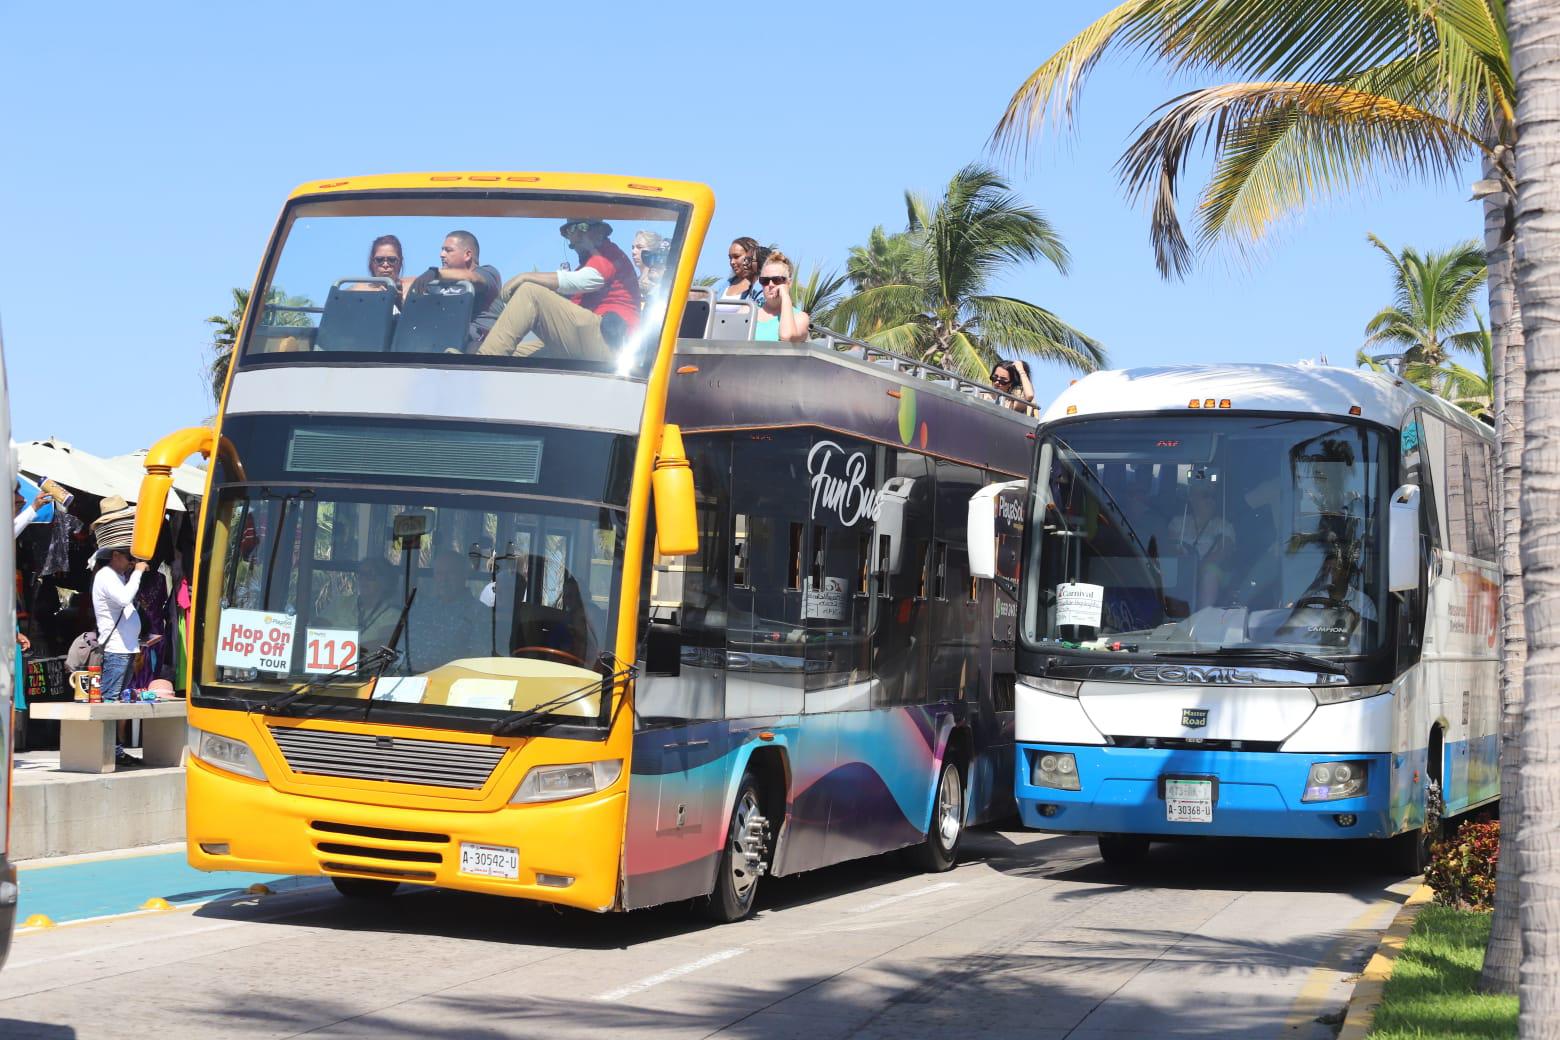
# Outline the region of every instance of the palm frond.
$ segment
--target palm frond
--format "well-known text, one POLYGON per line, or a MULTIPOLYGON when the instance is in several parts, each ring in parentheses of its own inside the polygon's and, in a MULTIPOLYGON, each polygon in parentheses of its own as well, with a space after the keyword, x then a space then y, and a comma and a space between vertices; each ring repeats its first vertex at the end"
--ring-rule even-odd
POLYGON ((999 353, 1006 351, 1038 360, 1055 362, 1079 372, 1095 371, 1107 365, 1106 353, 1098 341, 1070 325, 1048 310, 1026 301, 1000 296, 979 296, 968 301, 967 308, 973 319, 971 323, 983 341, 999 353))
POLYGON ((1200 247, 1226 238, 1243 251, 1260 242, 1274 224, 1308 204, 1374 180, 1383 171, 1403 176, 1443 176, 1479 144, 1460 128, 1425 111, 1379 95, 1342 87, 1291 81, 1229 84, 1190 92, 1165 104, 1120 159, 1117 168, 1130 199, 1140 200, 1152 194, 1151 238, 1161 274, 1180 277, 1189 269, 1193 252, 1181 227, 1176 201, 1185 164, 1193 152, 1210 147, 1215 153, 1214 172, 1198 206, 1200 247))

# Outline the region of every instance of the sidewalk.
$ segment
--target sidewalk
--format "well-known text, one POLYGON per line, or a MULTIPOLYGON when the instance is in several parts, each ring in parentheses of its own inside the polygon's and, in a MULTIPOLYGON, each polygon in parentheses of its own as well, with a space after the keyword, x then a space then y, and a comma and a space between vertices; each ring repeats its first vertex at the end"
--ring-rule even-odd
POLYGON ((66 772, 59 769, 59 751, 38 750, 21 753, 16 758, 11 854, 19 860, 101 852, 182 841, 184 837, 184 772, 182 767, 150 768, 136 765, 105 774, 66 772))
POLYGON ((19 863, 20 898, 17 921, 19 925, 34 915, 43 914, 54 924, 142 910, 148 900, 161 899, 174 906, 197 904, 245 894, 251 885, 264 884, 275 893, 329 883, 322 879, 241 872, 204 872, 188 866, 182 842, 85 856, 24 861, 19 863))

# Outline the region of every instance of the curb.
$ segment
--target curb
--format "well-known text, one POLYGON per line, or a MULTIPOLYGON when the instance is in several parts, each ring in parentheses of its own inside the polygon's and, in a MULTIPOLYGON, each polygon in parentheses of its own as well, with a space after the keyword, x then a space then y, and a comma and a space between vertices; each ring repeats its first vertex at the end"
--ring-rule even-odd
POLYGON ((1384 934, 1375 953, 1369 961, 1353 991, 1337 1040, 1364 1040, 1370 1031, 1376 1011, 1381 1006, 1385 983, 1390 977, 1404 942, 1410 933, 1421 908, 1432 901, 1433 891, 1426 885, 1421 885, 1407 899, 1384 934))

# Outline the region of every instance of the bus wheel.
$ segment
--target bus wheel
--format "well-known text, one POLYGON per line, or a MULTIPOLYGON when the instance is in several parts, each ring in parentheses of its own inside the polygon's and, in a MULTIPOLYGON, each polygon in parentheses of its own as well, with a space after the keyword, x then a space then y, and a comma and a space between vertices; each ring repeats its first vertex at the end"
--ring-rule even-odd
POLYGON ((341 896, 357 900, 380 900, 390 898, 399 888, 399 882, 379 879, 332 876, 331 881, 341 896))
POLYGON ((1430 779, 1426 792, 1425 821, 1421 827, 1388 839, 1386 843, 1386 866, 1392 873, 1412 876, 1423 874, 1429 865, 1431 848, 1442 836, 1443 805, 1439 782, 1430 779))
POLYGON ((714 890, 700 907, 705 916, 719 923, 734 922, 748 917, 753 911, 759 878, 767 871, 768 837, 768 819, 762 815, 757 783, 751 773, 746 773, 741 780, 717 874, 714 890))
POLYGON ((944 761, 939 775, 935 797, 925 839, 921 844, 911 847, 910 858, 914 865, 924 872, 933 873, 944 872, 954 867, 963 830, 964 808, 964 787, 962 777, 955 761, 944 761))
POLYGON ((1106 864, 1117 867, 1133 866, 1141 863, 1146 857, 1150 843, 1148 838, 1142 835, 1122 834, 1101 834, 1097 839, 1100 856, 1106 864))

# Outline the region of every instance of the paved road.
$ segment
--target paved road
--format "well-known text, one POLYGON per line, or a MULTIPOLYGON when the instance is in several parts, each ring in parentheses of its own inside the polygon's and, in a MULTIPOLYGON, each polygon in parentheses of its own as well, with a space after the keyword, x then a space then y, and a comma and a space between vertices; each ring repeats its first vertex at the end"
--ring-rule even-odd
POLYGON ((950 874, 909 875, 888 857, 764 884, 756 918, 730 927, 701 926, 677 908, 599 916, 449 892, 419 892, 379 905, 347 902, 327 887, 21 934, 0 980, 0 1038, 208 1037, 419 1038, 578 1037, 719 1037, 788 1040, 989 1036, 1115 1040, 1172 1036, 1330 1038, 1352 983, 1411 884, 1354 867, 1365 855, 1353 846, 1221 843, 1156 847, 1146 866, 1126 872, 1101 865, 1089 840, 1000 831, 967 834, 964 862, 950 874))

